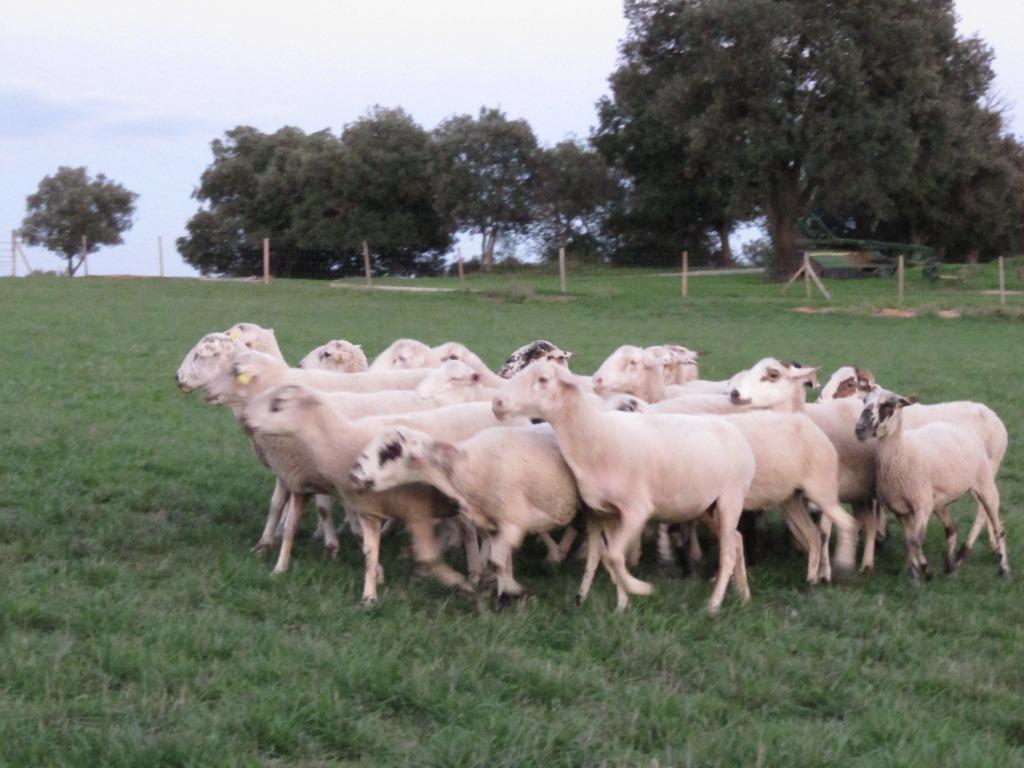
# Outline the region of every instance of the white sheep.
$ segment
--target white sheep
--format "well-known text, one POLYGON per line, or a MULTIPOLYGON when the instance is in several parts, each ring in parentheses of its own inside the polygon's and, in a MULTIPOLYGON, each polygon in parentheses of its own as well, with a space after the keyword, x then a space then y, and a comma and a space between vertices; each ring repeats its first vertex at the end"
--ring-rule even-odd
POLYGON ((413 339, 397 339, 376 357, 367 369, 371 372, 399 369, 434 368, 441 363, 438 354, 428 345, 413 339))
POLYGON ((458 398, 460 402, 491 400, 497 394, 497 390, 503 382, 496 374, 489 372, 489 376, 476 370, 468 364, 451 358, 424 378, 414 390, 416 394, 425 397, 433 397, 441 395, 452 399, 458 398))
POLYGON ((458 443, 446 442, 417 431, 401 428, 380 433, 364 449, 352 470, 352 479, 365 490, 384 490, 411 483, 427 483, 456 501, 473 524, 489 537, 490 559, 496 568, 498 599, 522 595, 524 588, 514 579, 512 557, 527 533, 539 533, 566 526, 576 514, 580 501, 575 481, 560 452, 554 433, 548 425, 534 427, 486 429, 458 443))
POLYGON ((237 355, 249 349, 239 341, 225 333, 209 333, 202 337, 185 356, 175 375, 176 384, 182 391, 188 393, 200 388, 224 371, 237 355))
POLYGON ((644 351, 667 354, 667 361, 663 369, 664 380, 667 385, 683 385, 699 379, 699 372, 698 353, 684 346, 671 344, 644 347, 644 351))
POLYGON ((279 346, 273 329, 265 328, 253 323, 242 322, 235 324, 225 331, 228 336, 244 345, 248 349, 264 353, 281 360, 284 358, 279 346))
MULTIPOLYGON (((412 537, 414 555, 419 563, 445 584, 472 592, 472 586, 463 576, 442 562, 433 530, 435 520, 453 514, 452 502, 434 489, 417 484, 380 493, 365 492, 353 482, 349 471, 368 442, 382 430, 403 426, 429 433, 442 440, 457 441, 498 423, 486 403, 456 404, 426 412, 351 420, 332 408, 322 394, 300 385, 281 385, 248 401, 241 417, 243 428, 279 448, 287 463, 274 471, 282 472, 296 485, 312 478, 333 485, 345 506, 357 515, 362 526, 365 563, 363 600, 367 605, 376 602, 381 521, 390 518, 403 519, 412 537)), ((286 569, 302 506, 293 504, 289 508, 276 573, 286 569)), ((480 568, 474 530, 466 529, 467 558, 471 574, 478 577, 480 568)), ((278 459, 275 450, 268 457, 273 465, 278 459)))
POLYGON ((332 371, 340 373, 354 373, 366 371, 368 367, 367 359, 360 346, 341 339, 335 339, 315 348, 301 360, 298 367, 303 368, 313 368, 332 371))
MULTIPOLYGON (((838 489, 840 501, 851 504, 854 516, 865 532, 865 543, 861 571, 871 571, 874 561, 875 528, 877 523, 875 508, 875 441, 858 441, 853 433, 861 411, 859 406, 842 400, 823 403, 805 403, 806 390, 817 383, 816 369, 782 361, 775 358, 764 358, 749 369, 733 377, 730 398, 734 404, 760 409, 806 414, 826 435, 835 448, 839 459, 838 489)), ((827 578, 831 568, 827 539, 830 529, 829 518, 823 518, 822 527, 826 537, 822 552, 823 576, 827 578)))
POLYGON ((510 354, 498 371, 498 375, 503 379, 508 379, 532 363, 545 360, 568 368, 568 361, 572 356, 572 352, 561 349, 549 341, 539 339, 522 346, 510 354))
POLYGON ((719 609, 731 576, 735 576, 737 590, 744 601, 749 600, 742 541, 735 528, 754 473, 754 459, 749 445, 735 426, 717 418, 665 415, 629 414, 597 408, 581 387, 578 379, 563 367, 542 361, 526 368, 505 384, 493 404, 495 414, 503 418, 515 415, 543 418, 553 426, 562 453, 575 476, 582 498, 601 523, 588 531, 588 561, 579 599, 585 599, 597 565, 602 531, 606 539, 603 560, 617 586, 617 607, 624 610, 630 594, 649 594, 653 586, 632 576, 626 568, 625 553, 651 517, 667 522, 683 522, 704 517, 713 506, 713 519, 718 530, 720 550, 719 574, 708 608, 713 613, 719 609))
MULTIPOLYGON (((953 423, 975 432, 985 445, 994 473, 998 474, 1008 446, 1008 432, 1002 419, 988 406, 974 401, 954 401, 945 403, 927 404, 915 403, 903 409, 903 422, 906 427, 912 429, 937 421, 953 423)), ((849 398, 858 401, 864 401, 867 396, 878 388, 874 375, 866 369, 844 366, 836 371, 822 389, 819 402, 836 401, 849 398)), ((962 556, 966 556, 972 549, 983 527, 987 529, 992 551, 998 551, 998 539, 988 522, 989 518, 982 505, 978 503, 974 522, 964 545, 962 556)))
POLYGON ((708 393, 715 394, 727 394, 729 382, 695 380, 683 385, 666 385, 665 369, 675 364, 673 355, 664 347, 651 347, 644 349, 631 345, 622 345, 605 360, 592 377, 593 390, 600 395, 616 392, 632 394, 650 403, 684 395, 708 393))
POLYGON ((863 411, 855 429, 859 439, 877 438, 877 487, 880 500, 898 516, 904 527, 909 569, 912 577, 933 575, 923 551, 923 545, 927 524, 933 512, 939 516, 946 531, 946 570, 952 574, 960 563, 956 550, 957 533, 948 507, 969 491, 982 506, 996 535, 1000 575, 1009 575, 1005 538, 999 510, 999 495, 993 466, 983 441, 974 431, 952 423, 934 421, 912 429, 904 424, 904 414, 913 401, 880 388, 865 398, 863 411))

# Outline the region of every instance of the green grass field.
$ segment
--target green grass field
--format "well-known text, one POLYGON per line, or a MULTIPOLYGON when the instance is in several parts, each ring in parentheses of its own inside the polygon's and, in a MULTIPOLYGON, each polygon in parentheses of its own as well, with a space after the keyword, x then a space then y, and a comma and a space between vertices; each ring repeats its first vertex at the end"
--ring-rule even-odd
MULTIPOLYGON (((1024 460, 1013 439, 1023 431, 1020 376, 1024 297, 1012 295, 1004 311, 979 289, 996 287, 992 269, 980 267, 960 281, 908 281, 908 302, 924 315, 915 319, 880 319, 870 311, 896 302, 894 281, 831 283, 842 313, 805 316, 788 310, 807 303, 799 286, 786 298, 759 277, 694 278, 686 305, 678 297, 678 281, 635 271, 574 278, 571 301, 557 300, 554 277, 474 278, 470 294, 370 293, 299 281, 263 285, 185 281, 34 278, 0 281, 0 393, 0 765, 162 766, 171 765, 791 766, 1024 765, 1024 523, 1024 460), (981 546, 959 575, 914 588, 905 575, 900 533, 882 550, 875 575, 803 594, 804 558, 786 546, 782 523, 772 517, 767 537, 778 546, 749 570, 754 603, 743 608, 731 597, 714 620, 704 612, 710 583, 661 573, 649 557, 637 569, 657 590, 615 615, 613 588, 602 572, 585 607, 574 606, 580 562, 549 572, 531 545, 517 559, 517 574, 534 595, 519 607, 498 613, 491 599, 460 597, 417 575, 400 553, 402 536, 386 539, 382 559, 388 577, 376 609, 360 608, 361 554, 347 535, 338 562, 325 561, 320 543, 303 534, 288 574, 271 579, 271 562, 248 553, 261 529, 272 481, 229 413, 177 392, 173 372, 199 335, 243 319, 272 327, 292 361, 329 337, 347 337, 374 354, 396 337, 463 341, 494 366, 523 342, 542 336, 576 352, 574 369, 588 373, 618 344, 680 341, 704 353, 702 374, 720 378, 770 353, 831 369, 848 362, 867 366, 890 388, 931 401, 972 397, 1001 413, 1012 437, 1000 481, 1014 577, 1000 581, 988 546, 981 546), (965 308, 962 319, 938 320, 936 309, 965 308)), ((941 562, 938 524, 927 542, 930 559, 941 562)), ((962 505, 958 520, 964 534, 974 513, 962 505)), ((1015 265, 1008 288, 1021 288, 1015 265)))

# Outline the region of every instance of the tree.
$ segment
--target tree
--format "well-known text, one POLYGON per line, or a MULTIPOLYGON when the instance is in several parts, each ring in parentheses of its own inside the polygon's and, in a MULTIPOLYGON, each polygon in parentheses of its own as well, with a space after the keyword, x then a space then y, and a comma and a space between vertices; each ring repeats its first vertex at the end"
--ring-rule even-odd
POLYGON ((482 108, 476 119, 468 115, 454 116, 441 123, 435 130, 437 157, 438 205, 442 213, 457 230, 479 233, 482 238, 481 265, 485 270, 493 266, 495 243, 500 236, 524 231, 531 222, 531 183, 537 146, 533 132, 526 120, 509 120, 500 110, 482 108))
POLYGON ((533 190, 533 209, 534 229, 547 250, 568 246, 571 241, 579 240, 591 243, 599 240, 605 218, 610 208, 620 196, 621 190, 616 176, 600 155, 572 140, 565 140, 552 147, 540 149, 536 157, 533 190))
POLYGON ((345 128, 339 144, 328 154, 312 158, 306 174, 309 186, 300 218, 300 241, 310 247, 336 247, 361 252, 361 243, 367 240, 373 251, 376 268, 382 272, 433 273, 442 267, 443 253, 451 247, 451 228, 435 206, 434 150, 432 137, 403 110, 375 107, 366 116, 345 128))
POLYGON ((35 193, 27 196, 27 213, 20 231, 21 236, 29 245, 40 245, 60 254, 67 262, 68 275, 73 276, 84 260, 82 237, 86 240, 87 253, 95 253, 101 245, 114 245, 123 243, 121 235, 131 227, 138 195, 100 173, 94 178, 90 178, 85 167, 74 168, 61 166, 54 175, 44 177, 35 193), (77 264, 73 261, 77 255, 79 259, 77 264))
MULTIPOLYGON (((704 154, 705 177, 724 180, 728 199, 744 200, 735 185, 745 184, 766 216, 775 254, 776 275, 786 276, 799 266, 796 244, 796 224, 813 200, 843 200, 848 207, 871 212, 877 222, 896 214, 896 198, 913 183, 921 166, 923 121, 946 101, 950 91, 961 92, 957 82, 977 76, 976 66, 954 67, 949 62, 977 60, 970 52, 982 44, 956 35, 953 0, 872 0, 841 4, 798 0, 626 0, 629 33, 622 47, 623 64, 612 77, 613 95, 604 108, 603 131, 617 134, 619 125, 680 138, 683 149, 708 138, 723 150, 704 154)), ((669 159, 659 152, 647 164, 669 159)))

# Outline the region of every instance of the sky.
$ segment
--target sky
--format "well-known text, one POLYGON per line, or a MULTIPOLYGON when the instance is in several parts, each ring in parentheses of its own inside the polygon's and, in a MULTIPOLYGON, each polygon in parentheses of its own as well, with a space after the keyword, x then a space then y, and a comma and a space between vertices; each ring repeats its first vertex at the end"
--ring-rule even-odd
MULTIPOLYGON (((4 43, 0 47, 0 241, 6 241, 25 215, 25 197, 61 165, 86 166, 91 174, 101 172, 139 194, 135 221, 122 246, 104 248, 89 258, 90 274, 157 274, 157 237, 163 237, 166 275, 193 275, 173 247, 198 204, 191 195, 211 157, 208 143, 236 125, 247 124, 268 132, 289 124, 311 131, 327 128, 338 131, 375 104, 403 107, 428 129, 451 114, 476 113, 482 105, 499 107, 511 117, 528 119, 542 143, 552 144, 568 136, 587 137, 595 121, 595 103, 605 92, 625 27, 620 0, 518 0, 514 3, 474 0, 295 0, 285 3, 189 0, 161 4, 100 0, 85 3, 36 0, 6 6, 4 43)), ((1024 0, 959 0, 960 32, 980 34, 995 49, 996 93, 1008 111, 1010 130, 1024 137, 1024 0)), ((28 248, 28 259, 35 269, 60 269, 60 259, 42 249, 28 248)))

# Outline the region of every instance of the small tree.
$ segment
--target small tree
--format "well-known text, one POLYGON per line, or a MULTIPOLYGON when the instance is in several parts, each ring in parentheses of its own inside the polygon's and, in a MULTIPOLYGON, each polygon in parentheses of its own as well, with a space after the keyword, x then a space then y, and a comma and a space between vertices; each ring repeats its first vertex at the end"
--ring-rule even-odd
POLYGON ((87 253, 96 252, 101 245, 114 245, 123 243, 121 235, 131 227, 137 195, 120 184, 107 179, 102 173, 91 179, 85 167, 74 168, 62 166, 53 176, 46 176, 40 183, 37 191, 27 197, 27 212, 19 234, 29 245, 40 245, 59 254, 67 260, 68 275, 73 276, 84 260, 81 238, 86 237, 87 253), (79 255, 78 264, 74 262, 75 255, 79 255))

